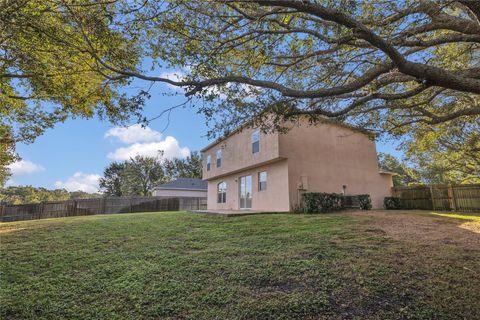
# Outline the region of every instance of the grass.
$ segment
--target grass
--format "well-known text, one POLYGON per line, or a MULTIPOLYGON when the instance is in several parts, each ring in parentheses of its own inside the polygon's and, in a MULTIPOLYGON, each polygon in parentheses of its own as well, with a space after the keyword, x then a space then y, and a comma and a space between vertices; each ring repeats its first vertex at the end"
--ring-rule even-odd
POLYGON ((431 212, 431 214, 432 214, 444 217, 448 217, 457 219, 470 220, 468 221, 480 222, 480 215, 472 214, 455 213, 435 212, 431 212))
POLYGON ((456 228, 465 239, 456 237, 448 243, 390 236, 378 223, 393 218, 403 222, 401 213, 385 214, 377 220, 375 212, 367 214, 291 215, 287 214, 250 216, 230 218, 205 216, 191 213, 178 212, 88 216, 0 224, 1 248, 0 319, 294 319, 475 319, 480 313, 480 249, 479 234, 455 227, 464 221, 431 214, 419 213, 402 214, 408 218, 413 215, 435 228, 456 228))

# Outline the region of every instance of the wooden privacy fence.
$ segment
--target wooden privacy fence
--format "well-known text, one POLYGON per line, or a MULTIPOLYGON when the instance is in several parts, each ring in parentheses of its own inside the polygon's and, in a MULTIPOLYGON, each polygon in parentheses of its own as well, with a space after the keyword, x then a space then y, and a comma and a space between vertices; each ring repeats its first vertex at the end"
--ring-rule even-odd
POLYGON ((480 212, 480 184, 467 184, 463 185, 442 185, 394 187, 392 190, 392 195, 401 199, 402 207, 406 209, 420 209, 446 211, 480 212))
POLYGON ((207 206, 207 198, 165 197, 110 197, 106 198, 82 199, 54 202, 46 202, 34 204, 14 205, 4 205, 0 206, 0 221, 5 222, 25 220, 88 215, 100 214, 121 213, 149 212, 162 211, 199 210, 205 210, 207 206))

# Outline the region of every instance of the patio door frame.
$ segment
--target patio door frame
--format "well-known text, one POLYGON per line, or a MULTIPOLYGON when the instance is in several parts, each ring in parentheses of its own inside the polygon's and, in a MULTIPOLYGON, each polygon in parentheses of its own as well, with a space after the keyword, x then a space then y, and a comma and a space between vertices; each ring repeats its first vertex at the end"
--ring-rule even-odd
POLYGON ((252 175, 248 175, 244 176, 239 177, 239 194, 238 192, 239 200, 239 209, 247 210, 252 208, 252 198, 253 184, 252 175), (242 190, 244 195, 250 194, 248 195, 250 195, 249 199, 248 197, 242 198, 242 190), (248 178, 250 181, 249 185, 247 182, 248 178), (242 181, 244 186, 243 191, 242 188, 242 181), (242 205, 242 201, 243 199, 243 203, 242 205), (247 205, 249 204, 250 206, 247 205))

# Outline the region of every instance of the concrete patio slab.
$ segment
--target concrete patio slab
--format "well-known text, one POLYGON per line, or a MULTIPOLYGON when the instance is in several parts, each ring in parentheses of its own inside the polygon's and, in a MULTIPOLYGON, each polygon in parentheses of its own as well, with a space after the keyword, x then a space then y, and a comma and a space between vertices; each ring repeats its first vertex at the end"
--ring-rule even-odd
POLYGON ((251 210, 193 210, 189 212, 191 212, 204 214, 208 215, 223 216, 229 217, 238 216, 256 215, 259 214, 274 214, 279 212, 270 212, 251 210))

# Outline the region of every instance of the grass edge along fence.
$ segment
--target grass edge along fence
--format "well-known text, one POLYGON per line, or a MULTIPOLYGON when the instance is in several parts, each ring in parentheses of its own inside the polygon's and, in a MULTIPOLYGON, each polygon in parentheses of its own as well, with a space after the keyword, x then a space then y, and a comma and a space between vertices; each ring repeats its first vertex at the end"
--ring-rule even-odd
POLYGON ((480 212, 480 184, 461 184, 459 185, 429 185, 407 186, 398 186, 392 188, 392 196, 400 199, 401 209, 418 209, 429 210, 448 211, 471 212, 480 212))
POLYGON ((62 201, 17 205, 0 205, 0 222, 10 222, 15 221, 77 216, 101 214, 124 213, 167 211, 194 210, 202 210, 206 209, 207 203, 207 198, 167 197, 106 197, 102 198, 81 199, 62 201))

